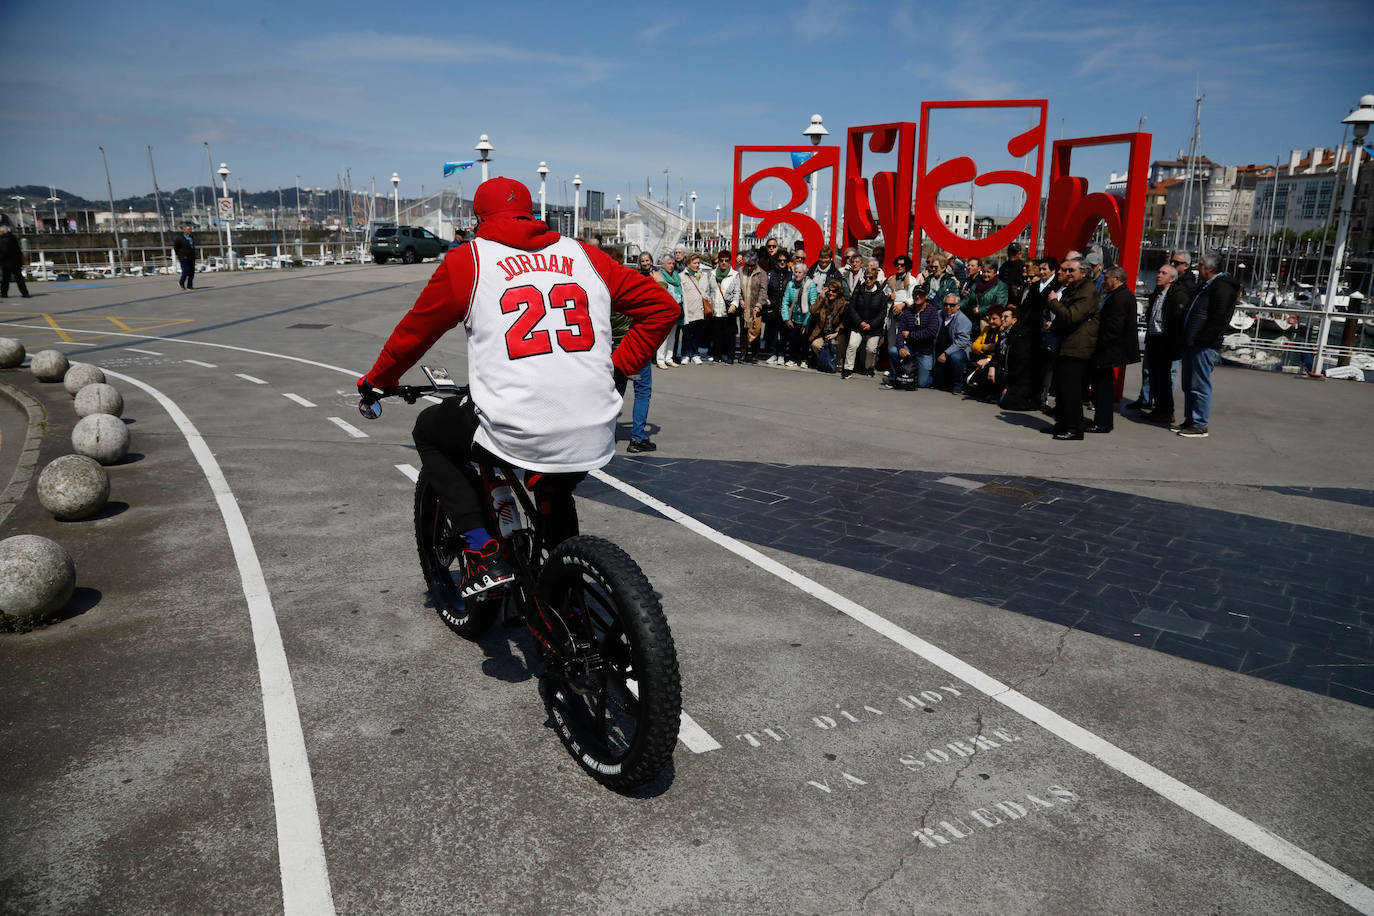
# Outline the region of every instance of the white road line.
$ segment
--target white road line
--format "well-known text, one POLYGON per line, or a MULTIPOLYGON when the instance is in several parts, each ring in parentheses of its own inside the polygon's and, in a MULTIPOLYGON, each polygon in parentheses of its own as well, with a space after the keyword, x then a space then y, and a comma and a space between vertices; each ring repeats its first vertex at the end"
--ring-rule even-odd
POLYGON ((443 402, 443 399, 430 395, 422 396, 424 400, 432 402, 437 404, 443 402))
POLYGON ((394 467, 407 477, 413 483, 418 482, 418 469, 409 464, 397 464, 394 467))
POLYGON ((327 417, 328 421, 334 424, 354 438, 368 438, 368 434, 350 424, 338 417, 327 417))
POLYGON ((316 404, 294 393, 283 393, 282 396, 304 407, 313 408, 317 406, 316 404))
POLYGON ((202 367, 212 369, 218 367, 214 364, 210 364, 202 361, 191 359, 184 359, 183 362, 202 367))
MULTIPOLYGON (((698 754, 720 749, 723 747, 684 711, 680 715, 679 733, 678 738, 688 749, 694 753, 698 754)), ((636 681, 627 679, 626 687, 635 698, 639 697, 636 681)))
POLYGON ((262 385, 268 384, 265 380, 249 375, 241 373, 236 373, 235 376, 255 384, 262 385))
POLYGON ((130 352, 153 356, 162 356, 165 354, 155 351, 130 347, 124 348, 130 352))
POLYGON ((91 347, 98 346, 96 343, 77 341, 60 341, 61 344, 72 346, 91 347))
POLYGON ((593 470, 590 475, 812 596, 903 647, 1111 767, 1365 914, 1374 912, 1374 890, 1354 878, 1254 822, 1040 704, 971 665, 781 563, 600 470, 593 470))
POLYGON ((144 390, 161 404, 182 433, 206 477, 222 514, 239 571, 250 619, 261 684, 285 913, 294 916, 328 916, 335 913, 309 763, 293 688, 293 684, 270 594, 245 520, 219 464, 203 438, 184 412, 163 393, 139 380, 107 369, 106 374, 144 390))

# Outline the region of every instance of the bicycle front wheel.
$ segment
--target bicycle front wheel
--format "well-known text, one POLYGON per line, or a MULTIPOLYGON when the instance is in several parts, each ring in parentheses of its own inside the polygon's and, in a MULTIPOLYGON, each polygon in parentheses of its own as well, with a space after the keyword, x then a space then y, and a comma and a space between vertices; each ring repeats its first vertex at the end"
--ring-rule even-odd
POLYGON ((559 648, 544 683, 545 701, 562 741, 579 764, 604 785, 621 791, 637 788, 653 780, 669 765, 676 742, 681 715, 680 675, 672 636, 657 595, 639 567, 621 548, 599 537, 579 536, 563 541, 546 560, 539 581, 539 596, 546 612, 567 631, 566 646, 559 648))
POLYGON ((488 629, 500 608, 500 599, 475 596, 466 599, 462 596, 460 586, 463 575, 463 534, 454 529, 425 473, 421 470, 416 487, 414 513, 417 547, 425 583, 436 612, 450 629, 467 639, 477 639, 488 629))

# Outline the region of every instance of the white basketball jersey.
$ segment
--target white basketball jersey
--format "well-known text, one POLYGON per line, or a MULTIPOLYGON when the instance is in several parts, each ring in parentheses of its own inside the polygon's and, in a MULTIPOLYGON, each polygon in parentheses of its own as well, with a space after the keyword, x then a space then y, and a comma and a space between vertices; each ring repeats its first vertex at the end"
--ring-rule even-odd
POLYGON ((478 268, 466 324, 470 384, 480 423, 475 442, 518 467, 547 472, 587 471, 604 466, 614 454, 614 427, 622 405, 612 379, 611 301, 608 289, 578 242, 564 238, 539 251, 526 251, 481 238, 472 242, 478 268))

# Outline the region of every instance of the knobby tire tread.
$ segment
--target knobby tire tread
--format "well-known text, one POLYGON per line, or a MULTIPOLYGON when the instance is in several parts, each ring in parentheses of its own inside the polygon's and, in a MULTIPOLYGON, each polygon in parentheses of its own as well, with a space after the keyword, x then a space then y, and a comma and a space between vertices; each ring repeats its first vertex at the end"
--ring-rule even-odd
POLYGON ((437 502, 437 497, 423 469, 417 479, 414 503, 414 520, 417 549, 427 590, 436 612, 449 629, 466 639, 476 640, 490 627, 500 609, 499 601, 476 598, 463 599, 458 593, 458 589, 450 580, 447 589, 438 577, 447 575, 447 571, 439 565, 433 553, 434 547, 430 530, 429 512, 431 504, 437 502), (461 602, 461 607, 456 607, 454 601, 461 602))
MULTIPOLYGON (((676 748, 681 716, 681 691, 679 666, 671 631, 656 592, 638 564, 617 545, 601 537, 582 535, 565 540, 554 550, 544 568, 544 576, 557 569, 562 556, 577 556, 594 566, 605 578, 622 624, 636 654, 635 663, 642 712, 636 737, 619 773, 611 775, 592 769, 575 753, 579 763, 596 779, 612 789, 631 790, 649 783, 667 767, 676 748)), ((570 739, 562 725, 557 730, 566 745, 570 739)))

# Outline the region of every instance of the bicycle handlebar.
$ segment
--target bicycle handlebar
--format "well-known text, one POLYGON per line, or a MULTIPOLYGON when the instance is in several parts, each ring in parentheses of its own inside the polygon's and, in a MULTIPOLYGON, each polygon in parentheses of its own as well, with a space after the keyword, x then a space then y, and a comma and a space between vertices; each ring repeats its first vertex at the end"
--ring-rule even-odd
POLYGON ((429 383, 428 385, 402 385, 379 389, 380 393, 374 401, 359 400, 358 405, 359 414, 368 419, 378 419, 381 414, 381 400, 397 396, 412 406, 422 397, 433 394, 464 395, 469 393, 469 386, 437 386, 429 383))

